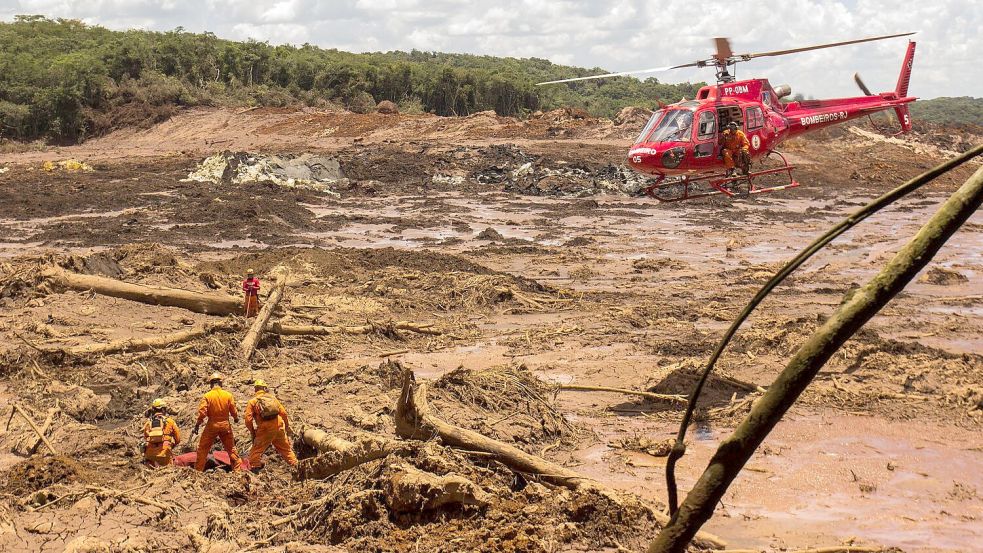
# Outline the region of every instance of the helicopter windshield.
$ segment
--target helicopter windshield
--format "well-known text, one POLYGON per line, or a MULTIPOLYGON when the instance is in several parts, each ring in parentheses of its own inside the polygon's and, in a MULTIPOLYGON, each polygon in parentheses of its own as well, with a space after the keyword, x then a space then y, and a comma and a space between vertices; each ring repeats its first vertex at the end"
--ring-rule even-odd
POLYGON ((645 141, 647 142, 689 141, 690 137, 693 120, 693 111, 685 109, 674 109, 667 112, 645 141))
POLYGON ((639 143, 643 142, 645 138, 651 131, 653 127, 657 124, 664 114, 666 112, 663 110, 656 110, 652 115, 646 124, 644 128, 634 143, 639 143))

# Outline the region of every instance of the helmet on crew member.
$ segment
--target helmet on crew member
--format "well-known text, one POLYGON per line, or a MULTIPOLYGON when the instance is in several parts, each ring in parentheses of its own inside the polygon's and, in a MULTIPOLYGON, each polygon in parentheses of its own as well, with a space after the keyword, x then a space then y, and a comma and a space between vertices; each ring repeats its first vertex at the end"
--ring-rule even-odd
POLYGON ((259 378, 254 381, 254 388, 259 389, 264 389, 264 390, 268 389, 268 386, 264 379, 259 378))
POLYGON ((163 399, 159 398, 155 398, 151 404, 151 408, 155 410, 162 410, 166 408, 166 405, 163 399))
POLYGON ((727 126, 727 129, 732 130, 736 130, 740 127, 736 121, 730 121, 727 126))
POLYGON ((212 384, 216 382, 220 383, 224 380, 223 379, 222 375, 218 372, 213 372, 210 376, 208 380, 208 382, 212 384))
POLYGON ((255 272, 254 271, 252 268, 248 268, 250 269, 247 269, 246 274, 250 276, 254 275, 255 272))

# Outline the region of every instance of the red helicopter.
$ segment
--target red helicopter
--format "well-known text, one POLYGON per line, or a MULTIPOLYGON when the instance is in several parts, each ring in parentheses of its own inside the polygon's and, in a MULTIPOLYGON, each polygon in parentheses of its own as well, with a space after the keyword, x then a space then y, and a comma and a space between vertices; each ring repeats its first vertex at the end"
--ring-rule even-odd
POLYGON ((782 102, 781 98, 791 95, 790 85, 772 87, 767 79, 738 80, 727 70, 730 66, 759 57, 775 56, 911 35, 904 33, 771 52, 734 54, 727 38, 715 38, 717 53, 708 59, 680 65, 545 82, 541 85, 605 78, 687 67, 715 67, 718 84, 701 87, 694 99, 663 106, 652 115, 627 155, 627 162, 635 171, 656 177, 653 183, 644 189, 646 193, 662 201, 676 201, 721 194, 731 197, 762 193, 790 188, 800 185, 792 176, 793 168, 776 148, 790 138, 884 110, 893 109, 899 121, 902 133, 910 131, 912 126, 907 104, 917 99, 907 95, 916 43, 910 41, 895 90, 872 95, 857 74, 854 78, 866 96, 847 98, 782 102), (744 132, 750 142, 749 157, 738 176, 726 171, 720 144, 721 133, 732 121, 744 132), (780 167, 750 171, 750 163, 772 155, 778 156, 780 167), (783 183, 758 186, 755 181, 770 175, 779 175, 783 183), (746 191, 738 192, 741 183, 746 183, 746 191))

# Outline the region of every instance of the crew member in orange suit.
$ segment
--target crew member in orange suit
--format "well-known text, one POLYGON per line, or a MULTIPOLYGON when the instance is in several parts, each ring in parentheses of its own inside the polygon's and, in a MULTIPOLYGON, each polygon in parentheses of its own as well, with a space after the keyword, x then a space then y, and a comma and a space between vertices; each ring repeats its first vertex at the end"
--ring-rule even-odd
POLYGON ((181 434, 173 418, 168 416, 166 405, 162 399, 154 399, 148 414, 148 420, 144 423, 143 431, 145 444, 145 460, 149 465, 159 467, 167 466, 172 464, 172 450, 181 440, 181 434))
POLYGON ((246 279, 242 282, 242 287, 245 296, 244 301, 245 317, 253 317, 257 315, 259 310, 259 301, 258 296, 260 288, 260 280, 255 277, 253 269, 248 269, 246 279))
POLYGON ((199 404, 197 421, 193 434, 197 434, 203 422, 207 419, 207 423, 199 441, 195 466, 196 470, 203 471, 206 464, 208 455, 216 439, 221 440, 224 449, 229 455, 233 471, 241 470, 241 460, 237 452, 229 418, 231 417, 235 423, 239 423, 239 417, 232 394, 222 389, 222 376, 217 372, 210 375, 209 382, 212 387, 202 398, 199 404))
POLYGON ((750 143, 746 135, 739 129, 739 125, 734 121, 731 121, 721 136, 721 148, 724 164, 727 171, 727 176, 733 176, 737 172, 735 167, 739 167, 743 174, 747 174, 750 157, 750 143))
POLYGON ((281 402, 269 393, 267 383, 261 379, 254 381, 255 397, 248 402, 245 415, 245 423, 252 436, 253 443, 248 456, 250 468, 255 471, 263 466, 262 457, 266 450, 272 445, 280 456, 291 466, 296 466, 298 462, 287 434, 292 434, 287 414, 281 402))

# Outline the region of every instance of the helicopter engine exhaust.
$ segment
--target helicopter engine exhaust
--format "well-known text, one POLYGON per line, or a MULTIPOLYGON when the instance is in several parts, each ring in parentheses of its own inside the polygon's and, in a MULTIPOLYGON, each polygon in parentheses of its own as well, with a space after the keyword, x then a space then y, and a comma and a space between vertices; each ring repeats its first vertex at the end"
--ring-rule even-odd
POLYGON ((777 86, 773 89, 777 97, 778 98, 782 98, 790 95, 792 92, 791 86, 786 84, 777 86))

